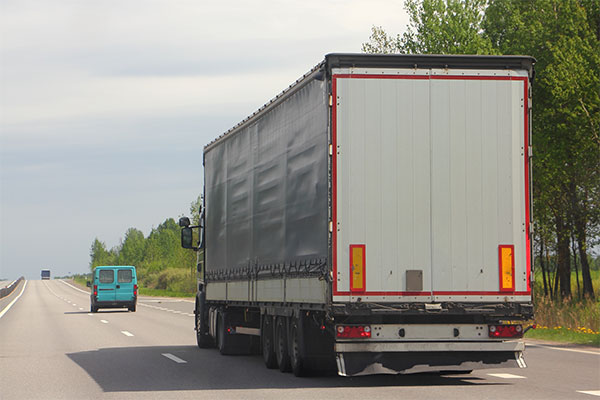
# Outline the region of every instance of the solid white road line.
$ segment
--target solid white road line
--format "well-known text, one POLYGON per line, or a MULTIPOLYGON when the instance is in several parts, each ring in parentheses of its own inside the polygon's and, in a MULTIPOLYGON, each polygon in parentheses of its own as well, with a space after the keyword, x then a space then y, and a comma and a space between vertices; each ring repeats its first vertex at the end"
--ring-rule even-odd
POLYGON ((27 285, 28 281, 25 281, 25 282, 21 291, 18 296, 14 299, 1 311, 0 312, 0 318, 2 318, 5 314, 16 302, 21 296, 23 293, 27 285))
POLYGON ((82 292, 86 294, 90 294, 90 292, 89 291, 85 291, 70 284, 62 280, 59 280, 59 281, 68 286, 78 291, 82 292))
POLYGON ((577 391, 578 393, 589 394, 587 395, 599 396, 600 398, 600 390, 595 390, 591 391, 577 391))
POLYGON ((125 335, 130 337, 134 336, 133 334, 127 331, 121 331, 121 333, 125 335))
POLYGON ((487 375, 500 378, 507 379, 526 379, 526 377, 505 373, 499 373, 495 374, 487 374, 487 375))
POLYGON ((175 362, 178 363, 183 364, 181 363, 186 363, 188 362, 180 358, 169 353, 162 353, 163 356, 170 359, 175 362))
POLYGON ((99 321, 105 324, 108 324, 108 321, 104 320, 101 320, 99 321))
POLYGON ((528 344, 525 346, 535 347, 539 347, 546 348, 554 350, 566 351, 579 353, 596 355, 600 356, 600 351, 589 351, 576 349, 566 348, 553 347, 553 346, 538 344, 528 344))

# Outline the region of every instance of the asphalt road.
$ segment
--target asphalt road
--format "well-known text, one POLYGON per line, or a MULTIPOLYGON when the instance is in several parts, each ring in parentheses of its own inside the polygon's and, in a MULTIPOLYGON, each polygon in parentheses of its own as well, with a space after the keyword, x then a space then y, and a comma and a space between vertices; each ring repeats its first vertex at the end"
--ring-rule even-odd
POLYGON ((58 280, 24 282, 9 296, 0 302, 0 399, 84 399, 88 398, 129 399, 249 399, 382 399, 589 399, 600 398, 600 353, 599 349, 542 344, 528 345, 525 356, 528 369, 479 370, 465 376, 442 376, 431 374, 345 378, 335 376, 300 378, 265 368, 261 356, 221 356, 215 349, 198 349, 195 345, 195 334, 193 330, 193 302, 175 299, 140 298, 136 313, 119 310, 101 310, 96 314, 89 313, 89 294, 58 280))

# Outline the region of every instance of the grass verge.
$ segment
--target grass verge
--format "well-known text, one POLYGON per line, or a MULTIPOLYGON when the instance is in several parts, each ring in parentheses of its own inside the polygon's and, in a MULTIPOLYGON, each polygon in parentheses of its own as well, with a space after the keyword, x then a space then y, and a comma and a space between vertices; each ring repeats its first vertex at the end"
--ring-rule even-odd
POLYGON ((196 295, 192 293, 181 292, 163 289, 139 288, 139 294, 147 296, 166 297, 178 297, 180 298, 193 297, 196 295))
POLYGON ((525 338, 539 339, 543 340, 568 343, 582 344, 596 347, 600 347, 600 332, 591 333, 585 328, 579 329, 575 329, 560 327, 551 328, 545 327, 537 327, 539 328, 529 330, 525 335, 525 338))

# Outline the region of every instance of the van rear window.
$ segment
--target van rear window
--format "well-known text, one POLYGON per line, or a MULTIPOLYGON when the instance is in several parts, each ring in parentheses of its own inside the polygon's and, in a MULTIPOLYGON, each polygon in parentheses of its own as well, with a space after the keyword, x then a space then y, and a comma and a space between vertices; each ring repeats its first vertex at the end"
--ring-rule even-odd
POLYGON ((121 283, 131 283, 132 281, 132 270, 118 270, 118 282, 121 283))
POLYGON ((113 283, 114 279, 114 271, 112 270, 100 270, 99 273, 99 282, 102 283, 113 283))

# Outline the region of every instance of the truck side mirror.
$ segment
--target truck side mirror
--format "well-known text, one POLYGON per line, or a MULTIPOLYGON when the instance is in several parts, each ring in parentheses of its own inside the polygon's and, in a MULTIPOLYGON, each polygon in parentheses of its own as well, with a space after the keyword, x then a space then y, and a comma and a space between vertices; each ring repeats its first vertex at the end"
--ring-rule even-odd
POLYGON ((189 249, 193 249, 193 229, 187 226, 182 228, 181 233, 181 246, 184 248, 189 249))
POLYGON ((181 217, 179 220, 178 225, 181 227, 185 228, 189 226, 190 224, 190 219, 187 217, 181 217))
POLYGON ((91 287, 91 283, 92 282, 88 281, 87 280, 86 285, 89 289, 91 287))

